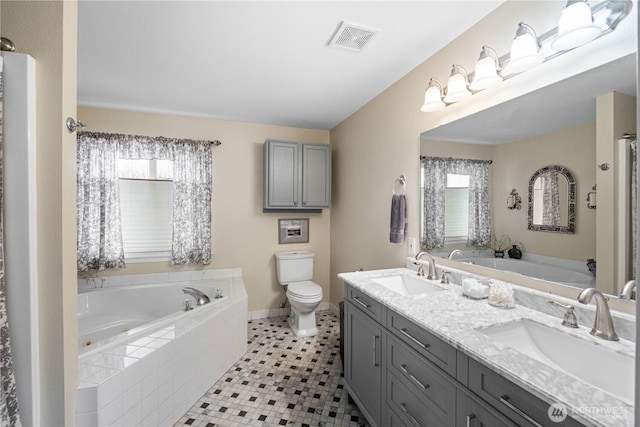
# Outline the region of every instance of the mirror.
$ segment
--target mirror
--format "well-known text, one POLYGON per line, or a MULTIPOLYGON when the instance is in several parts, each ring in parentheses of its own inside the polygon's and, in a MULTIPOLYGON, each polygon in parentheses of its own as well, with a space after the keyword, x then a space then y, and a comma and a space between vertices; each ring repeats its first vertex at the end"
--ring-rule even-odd
POLYGON ((562 233, 574 233, 576 220, 575 207, 576 191, 576 181, 568 169, 558 165, 550 165, 537 170, 530 179, 528 190, 528 230, 562 233))
MULTIPOLYGON (((522 96, 421 133, 420 155, 491 160, 490 175, 491 228, 496 236, 507 235, 521 246, 524 260, 564 263, 581 272, 582 278, 577 282, 560 278, 543 278, 544 282, 560 294, 574 295, 576 289, 594 285, 595 258, 597 262, 597 288, 617 299, 630 273, 623 273, 613 243, 603 251, 611 256, 604 258, 601 243, 603 234, 608 237, 625 234, 632 237, 631 227, 635 226, 635 217, 625 223, 616 219, 615 202, 623 192, 611 178, 610 189, 605 192, 598 181, 597 209, 587 207, 587 194, 592 191, 597 179, 611 177, 597 167, 597 153, 602 147, 596 128, 596 98, 614 92, 632 101, 633 128, 624 131, 635 133, 636 53, 522 96), (508 209, 505 202, 513 189, 520 194, 528 192, 530 184, 536 188, 544 183, 536 182, 539 172, 555 164, 569 173, 564 189, 560 190, 560 210, 567 213, 560 217, 559 225, 546 225, 542 219, 537 221, 532 218, 529 228, 529 209, 508 209), (542 233, 554 226, 559 233, 542 233), (571 212, 569 194, 573 196, 573 216, 571 212), (609 218, 603 214, 611 211, 609 218), (601 257, 595 257, 599 249, 601 257)), ((478 256, 482 248, 468 247, 464 244, 447 244, 442 248, 431 250, 446 257, 453 249, 460 249, 470 256, 478 256)), ((494 277, 503 277, 504 269, 500 265, 494 277)), ((456 266, 471 272, 472 268, 458 262, 456 266)), ((629 267, 633 262, 631 256, 621 263, 629 267)), ((531 198, 531 210, 538 209, 535 201, 531 198)), ((619 169, 612 155, 612 169, 619 169)), ((515 281, 518 275, 511 275, 515 281)))

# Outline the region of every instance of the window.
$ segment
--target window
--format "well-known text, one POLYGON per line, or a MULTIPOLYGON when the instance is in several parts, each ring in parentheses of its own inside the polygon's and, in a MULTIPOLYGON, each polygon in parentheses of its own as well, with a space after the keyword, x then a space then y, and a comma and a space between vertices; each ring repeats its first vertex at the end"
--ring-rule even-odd
POLYGON ((169 160, 137 160, 119 159, 118 164, 122 236, 125 255, 127 261, 153 261, 170 260, 171 256, 173 225, 173 162, 169 160))
POLYGON ((469 175, 447 174, 445 193, 445 243, 463 243, 467 241, 468 237, 468 233, 469 189, 469 175))

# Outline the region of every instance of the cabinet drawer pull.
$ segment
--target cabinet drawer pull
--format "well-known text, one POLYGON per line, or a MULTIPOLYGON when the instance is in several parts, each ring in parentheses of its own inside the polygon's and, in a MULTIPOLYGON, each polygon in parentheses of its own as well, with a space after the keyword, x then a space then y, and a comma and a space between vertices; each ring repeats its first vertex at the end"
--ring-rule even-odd
POLYGON ((373 337, 373 366, 378 368, 379 364, 377 360, 377 342, 380 337, 376 335, 376 336, 373 337))
POLYGON ((423 384, 422 382, 409 372, 405 364, 400 364, 400 369, 416 383, 424 389, 429 389, 431 385, 427 384, 423 384))
POLYGON ((473 414, 468 414, 466 418, 466 427, 471 427, 472 419, 473 421, 476 417, 475 414, 471 413, 473 414))
POLYGON ((500 402, 512 410, 532 424, 537 427, 544 427, 535 420, 530 416, 510 402, 509 396, 505 394, 500 397, 500 402))
POLYGON ((400 406, 402 410, 407 416, 416 426, 421 427, 421 425, 415 417, 411 415, 411 414, 407 409, 406 402, 405 404, 404 402, 400 404, 400 406))
POLYGON ((418 345, 424 349, 428 349, 430 346, 430 344, 427 344, 423 343, 413 336, 407 332, 406 328, 401 328, 400 331, 402 334, 418 345))
POLYGON ((356 296, 353 297, 353 298, 355 301, 356 302, 363 307, 368 309, 372 307, 371 306, 363 302, 356 296))

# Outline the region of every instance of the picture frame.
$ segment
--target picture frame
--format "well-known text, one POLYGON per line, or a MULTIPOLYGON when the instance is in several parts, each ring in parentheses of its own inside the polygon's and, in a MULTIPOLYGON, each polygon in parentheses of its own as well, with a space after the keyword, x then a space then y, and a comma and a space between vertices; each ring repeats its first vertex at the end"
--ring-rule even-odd
POLYGON ((302 218, 300 219, 278 219, 279 244, 302 243, 309 243, 309 218, 302 218))

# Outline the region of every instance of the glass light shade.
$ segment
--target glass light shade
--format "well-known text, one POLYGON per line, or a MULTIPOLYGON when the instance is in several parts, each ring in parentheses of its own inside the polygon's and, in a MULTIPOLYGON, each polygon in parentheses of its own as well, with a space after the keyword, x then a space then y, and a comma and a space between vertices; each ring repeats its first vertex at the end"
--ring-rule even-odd
POLYGON ((551 46, 554 50, 569 50, 587 43, 598 37, 602 32, 602 28, 594 24, 591 10, 587 2, 581 1, 575 2, 569 1, 567 5, 563 10, 561 14, 558 26, 558 33, 555 39, 552 41, 551 46))
POLYGON ((505 69, 505 73, 510 74, 521 73, 543 63, 545 59, 544 55, 539 52, 539 46, 537 37, 531 28, 521 23, 512 44, 510 54, 510 61, 505 69))
POLYGON ((434 112, 443 109, 446 105, 442 100, 442 92, 441 87, 438 83, 431 79, 427 88, 425 92, 425 98, 424 103, 420 109, 423 112, 434 112))
POLYGON ((471 96, 471 93, 467 86, 467 78, 466 73, 462 67, 454 65, 450 76, 447 83, 447 93, 444 99, 444 103, 454 103, 471 96))
POLYGON ((477 60, 473 81, 470 85, 470 89, 475 90, 473 91, 483 90, 501 82, 503 79, 498 73, 496 60, 490 56, 481 57, 478 61, 477 60))

